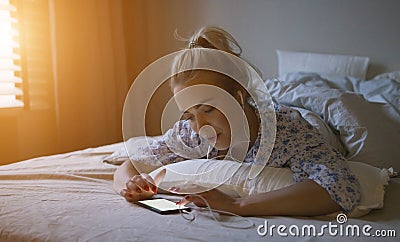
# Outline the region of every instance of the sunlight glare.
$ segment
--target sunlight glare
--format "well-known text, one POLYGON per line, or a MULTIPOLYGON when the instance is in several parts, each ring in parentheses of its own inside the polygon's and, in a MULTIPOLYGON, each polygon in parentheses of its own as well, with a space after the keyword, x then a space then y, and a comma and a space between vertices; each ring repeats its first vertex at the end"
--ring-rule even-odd
POLYGON ((15 85, 13 81, 17 79, 14 74, 14 67, 15 69, 14 60, 15 56, 14 52, 14 48, 18 48, 18 45, 12 37, 17 35, 16 31, 13 29, 13 25, 11 25, 17 21, 11 16, 11 11, 16 11, 10 4, 9 0, 0 0, 0 107, 22 106, 20 101, 16 99, 16 94, 20 94, 15 92, 15 85), (6 95, 11 93, 14 95, 6 95))

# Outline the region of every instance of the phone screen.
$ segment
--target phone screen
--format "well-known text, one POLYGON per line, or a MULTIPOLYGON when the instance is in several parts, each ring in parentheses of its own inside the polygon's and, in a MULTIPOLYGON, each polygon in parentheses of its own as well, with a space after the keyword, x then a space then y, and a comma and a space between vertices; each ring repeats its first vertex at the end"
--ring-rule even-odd
POLYGON ((178 213, 180 209, 181 210, 187 210, 191 209, 189 207, 176 205, 175 203, 166 199, 153 199, 137 201, 136 204, 137 204, 144 207, 161 214, 165 214, 178 213))

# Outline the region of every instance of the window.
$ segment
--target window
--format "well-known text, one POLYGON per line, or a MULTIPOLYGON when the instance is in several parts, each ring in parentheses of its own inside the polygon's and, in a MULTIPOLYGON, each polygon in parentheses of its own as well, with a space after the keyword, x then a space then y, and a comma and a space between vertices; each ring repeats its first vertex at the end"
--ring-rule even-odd
POLYGON ((51 108, 54 101, 54 96, 52 70, 49 12, 49 0, 37 0, 33 1, 21 0, 0 0, 0 108, 24 107, 25 110, 47 109, 51 108))
POLYGON ((23 93, 22 88, 22 80, 19 76, 19 73, 21 73, 20 56, 18 53, 19 46, 18 42, 18 32, 16 14, 16 8, 10 2, 10 0, 0 0, 0 108, 11 107, 22 107, 23 105, 22 97, 23 93))

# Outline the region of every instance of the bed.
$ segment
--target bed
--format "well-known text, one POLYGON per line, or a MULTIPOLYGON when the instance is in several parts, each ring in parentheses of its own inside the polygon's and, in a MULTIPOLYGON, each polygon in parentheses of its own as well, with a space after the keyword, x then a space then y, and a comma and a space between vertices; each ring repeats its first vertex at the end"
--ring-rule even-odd
MULTIPOLYGON (((220 224, 213 220, 208 211, 192 211, 195 221, 188 221, 179 214, 160 215, 135 204, 128 203, 112 189, 113 173, 117 166, 109 160, 123 156, 125 147, 123 142, 68 153, 36 158, 0 167, 0 241, 246 241, 283 241, 289 239, 300 241, 337 241, 341 240, 354 241, 398 241, 400 222, 400 181, 395 172, 400 169, 399 139, 400 119, 400 83, 398 77, 398 72, 386 73, 369 80, 365 80, 365 73, 368 62, 365 58, 314 56, 309 53, 279 52, 280 73, 279 78, 266 80, 266 84, 273 98, 280 103, 298 108, 304 118, 320 130, 331 144, 337 146, 349 160, 367 165, 379 173, 385 172, 388 179, 380 184, 384 192, 379 203, 367 206, 362 216, 339 217, 330 215, 314 217, 286 217, 274 216, 239 218, 223 215, 217 215, 220 224), (254 223, 250 228, 232 228, 221 226, 221 223, 245 224, 254 223), (330 59, 329 63, 314 68, 313 64, 322 62, 317 58, 330 59), (327 67, 338 66, 345 62, 345 71, 336 69, 326 71, 327 67), (308 63, 299 67, 287 60, 295 60, 299 63, 308 63), (304 60, 306 55, 308 59, 319 60, 309 63, 304 60), (313 227, 317 231, 313 235, 313 227)), ((180 199, 165 193, 157 196, 173 199, 180 199)), ((365 189, 366 197, 374 191, 365 189)), ((375 180, 369 176, 370 182, 375 180)))

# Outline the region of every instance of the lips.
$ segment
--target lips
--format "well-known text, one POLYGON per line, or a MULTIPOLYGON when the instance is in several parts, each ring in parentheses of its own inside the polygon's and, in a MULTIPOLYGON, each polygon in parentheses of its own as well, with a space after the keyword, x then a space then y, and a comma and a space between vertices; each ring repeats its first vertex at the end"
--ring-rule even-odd
POLYGON ((221 134, 217 134, 217 136, 212 136, 214 137, 205 138, 211 143, 212 143, 217 140, 220 135, 221 134))
POLYGON ((212 141, 216 140, 216 139, 215 135, 214 137, 207 138, 208 141, 212 142, 212 141))

